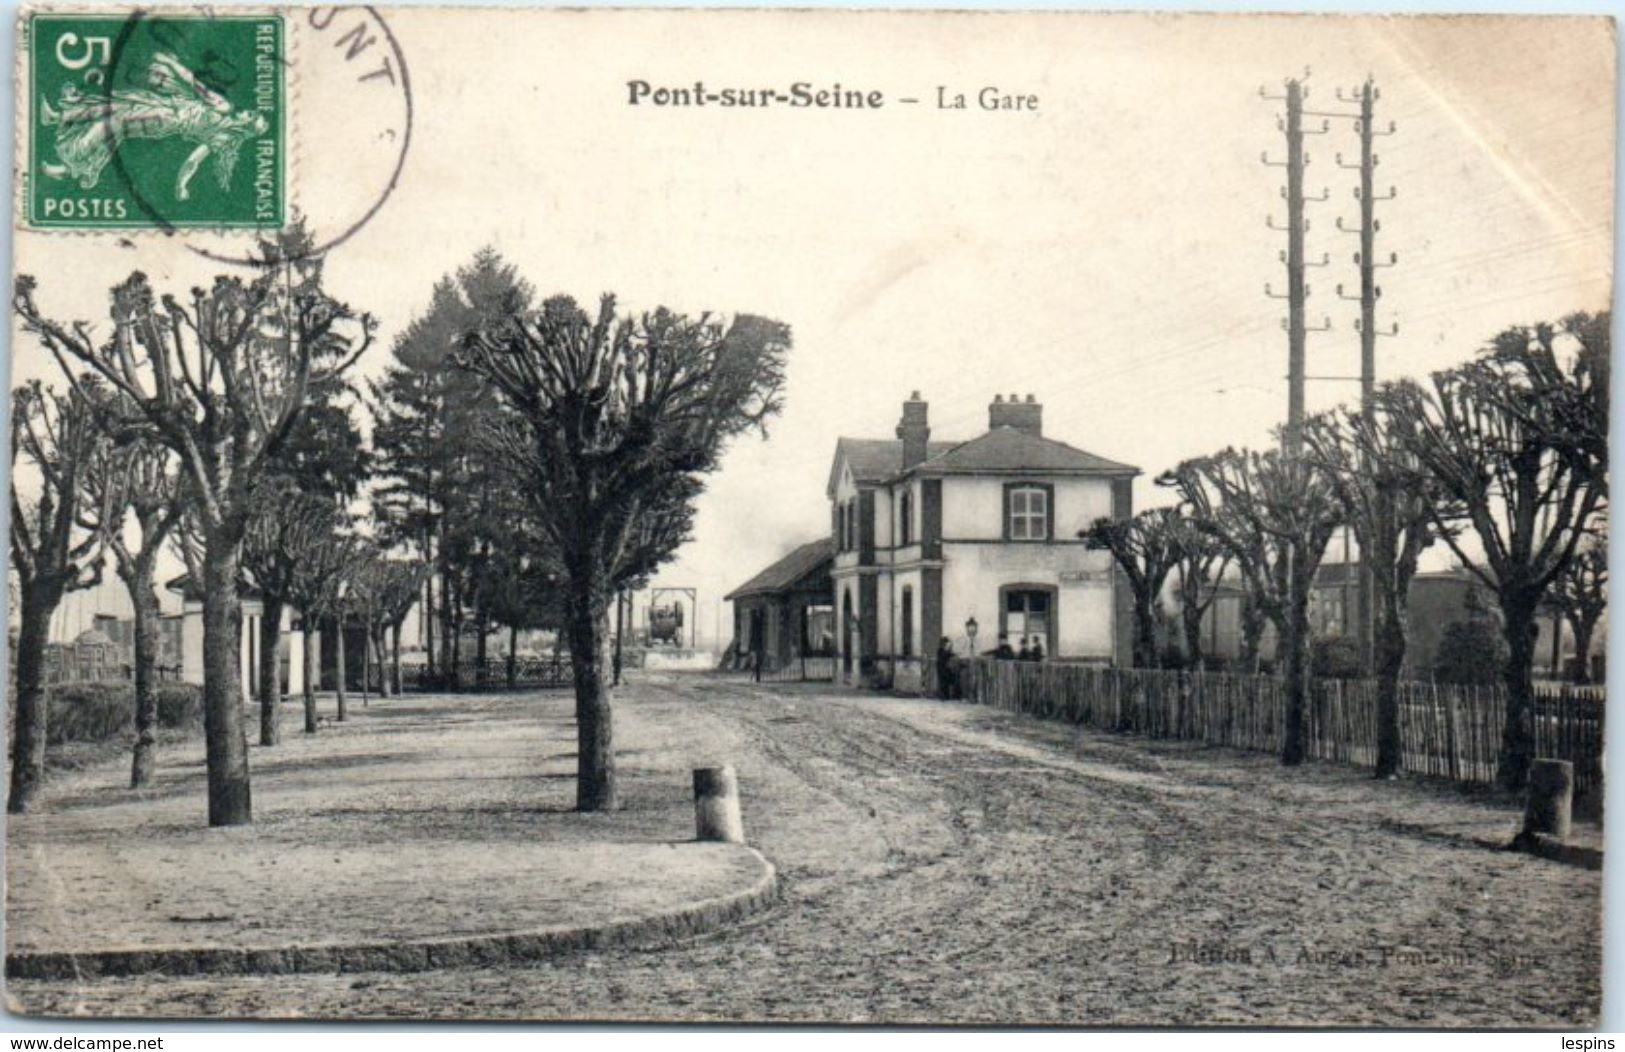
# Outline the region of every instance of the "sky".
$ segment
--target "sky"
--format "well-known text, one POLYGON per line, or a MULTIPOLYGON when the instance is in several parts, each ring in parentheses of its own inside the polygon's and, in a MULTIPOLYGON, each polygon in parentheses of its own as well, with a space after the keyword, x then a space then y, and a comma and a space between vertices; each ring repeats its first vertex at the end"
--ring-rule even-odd
MULTIPOLYGON (((1045 434, 1141 469, 1136 506, 1168 501, 1150 480, 1181 459, 1232 445, 1265 445, 1286 410, 1284 304, 1263 295, 1265 282, 1283 285, 1280 183, 1279 103, 1258 97, 1309 67, 1310 110, 1348 110, 1334 96, 1370 75, 1379 87, 1380 158, 1379 255, 1399 258, 1383 275, 1379 320, 1400 330, 1378 342, 1378 379, 1421 375, 1466 359, 1500 329, 1611 305, 1615 43, 1602 19, 1410 18, 459 10, 386 10, 411 82, 412 133, 396 189, 366 224, 327 256, 330 291, 380 318, 380 341, 358 368, 374 376, 387 365, 390 340, 427 302, 434 280, 492 245, 544 294, 617 292, 623 307, 768 314, 793 326, 786 406, 767 436, 736 440, 702 496, 694 537, 655 583, 699 589, 702 632, 714 629, 721 595, 793 546, 828 531, 825 486, 837 436, 892 437, 903 400, 916 390, 929 402, 933 439, 969 439, 982 431, 993 394, 1033 394, 1045 407, 1045 434), (811 84, 883 91, 888 105, 872 111, 629 106, 628 80, 678 87, 811 84), (1037 112, 981 112, 973 97, 983 88, 1039 97, 1037 112), (971 96, 967 111, 937 110, 937 89, 971 96)), ((298 203, 333 230, 374 200, 400 140, 380 133, 405 110, 401 95, 358 94, 334 28, 295 32, 293 138, 298 203)), ((160 286, 181 289, 225 268, 193 252, 204 238, 20 233, 15 240, 17 270, 39 275, 41 306, 60 317, 103 317, 107 288, 139 266, 160 286)), ((1310 206, 1309 255, 1331 263, 1310 273, 1309 317, 1333 326, 1309 339, 1310 375, 1358 373, 1357 305, 1337 299, 1335 285, 1357 286, 1356 240, 1334 224, 1358 218, 1354 174, 1335 165, 1359 153, 1349 121, 1334 121, 1330 134, 1310 137, 1306 188, 1330 199, 1310 206)), ((1310 410, 1349 400, 1358 385, 1329 380, 1308 385, 1310 410)), ((54 367, 25 341, 15 345, 14 376, 49 376, 54 367)))

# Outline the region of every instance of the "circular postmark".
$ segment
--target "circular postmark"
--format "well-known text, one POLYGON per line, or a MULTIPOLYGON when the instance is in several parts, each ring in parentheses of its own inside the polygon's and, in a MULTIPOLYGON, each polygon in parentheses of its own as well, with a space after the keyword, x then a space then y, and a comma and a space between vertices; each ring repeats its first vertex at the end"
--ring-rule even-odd
POLYGON ((99 97, 99 142, 139 224, 169 235, 184 234, 188 248, 203 257, 231 264, 260 267, 266 260, 258 245, 243 245, 242 233, 270 234, 298 221, 307 235, 299 256, 321 256, 352 237, 378 214, 401 181, 412 137, 413 108, 408 68, 397 38, 375 8, 369 7, 283 8, 265 13, 223 11, 177 14, 142 10, 123 17, 107 46, 106 92, 99 97), (181 147, 126 151, 126 143, 180 140, 181 147))

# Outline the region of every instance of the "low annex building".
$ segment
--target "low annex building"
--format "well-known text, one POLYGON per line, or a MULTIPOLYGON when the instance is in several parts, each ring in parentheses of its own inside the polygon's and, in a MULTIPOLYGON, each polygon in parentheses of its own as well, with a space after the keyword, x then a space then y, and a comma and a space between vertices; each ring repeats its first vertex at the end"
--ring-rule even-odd
POLYGON ((834 554, 833 542, 826 537, 799 546, 724 596, 733 606, 735 648, 731 659, 737 667, 754 667, 756 656, 760 654, 764 670, 781 669, 801 657, 828 657, 834 653, 834 631, 830 572, 834 554))
POLYGON ((900 687, 916 686, 941 637, 949 637, 957 654, 993 651, 1002 635, 1016 648, 1024 641, 1041 646, 1046 659, 1126 664, 1131 648, 1131 599, 1107 552, 1090 551, 1078 535, 1099 517, 1125 518, 1132 514, 1132 480, 1140 471, 1043 435, 1043 407, 1032 397, 996 396, 988 408, 988 430, 964 442, 931 441, 927 404, 916 392, 903 406, 895 439, 839 438, 827 484, 834 554, 831 569, 839 675, 848 682, 890 680, 900 687))

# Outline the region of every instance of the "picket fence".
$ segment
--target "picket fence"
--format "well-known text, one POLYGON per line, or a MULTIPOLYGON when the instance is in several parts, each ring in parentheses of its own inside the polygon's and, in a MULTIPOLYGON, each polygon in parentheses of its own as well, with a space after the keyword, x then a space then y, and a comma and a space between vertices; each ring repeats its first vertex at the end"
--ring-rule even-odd
MULTIPOLYGON (((1211 672, 1126 670, 1048 662, 1016 662, 979 659, 957 661, 957 690, 963 699, 1015 712, 1107 730, 1279 753, 1285 724, 1286 692, 1282 678, 1211 672)), ((1506 693, 1500 686, 1462 686, 1403 681, 1399 701, 1402 762, 1407 771, 1472 783, 1494 783, 1505 713, 1506 693)), ((1574 764, 1576 797, 1601 800, 1604 708, 1600 692, 1543 687, 1537 694, 1533 716, 1536 755, 1567 760, 1574 764)), ((1375 766, 1377 734, 1376 681, 1315 679, 1305 717, 1305 744, 1308 757, 1366 767, 1375 766)))

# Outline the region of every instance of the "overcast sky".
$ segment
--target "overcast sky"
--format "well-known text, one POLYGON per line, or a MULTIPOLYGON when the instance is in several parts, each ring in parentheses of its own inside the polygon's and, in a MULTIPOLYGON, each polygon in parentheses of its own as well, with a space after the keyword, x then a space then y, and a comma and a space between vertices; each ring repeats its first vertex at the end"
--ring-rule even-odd
MULTIPOLYGON (((828 530, 824 487, 837 435, 891 437, 901 401, 917 388, 929 402, 933 439, 973 438, 994 393, 1036 394, 1049 436, 1143 469, 1137 506, 1165 500, 1149 479, 1178 460, 1232 444, 1264 444, 1285 410, 1283 305, 1262 295, 1265 281, 1284 285, 1284 234, 1266 228, 1265 215, 1283 217, 1280 170, 1260 165, 1260 153, 1284 156, 1275 103, 1256 94, 1311 66, 1309 108, 1338 109, 1333 92, 1373 74, 1382 91, 1378 117, 1399 131, 1379 144, 1378 184, 1399 194, 1381 205, 1380 252, 1401 257, 1384 275, 1380 317, 1401 332, 1379 342, 1379 379, 1419 374, 1463 360, 1502 327, 1610 305, 1614 42, 1603 20, 1413 19, 1277 17, 544 12, 406 9, 385 14, 409 65, 416 119, 398 189, 367 226, 329 256, 329 288, 381 318, 383 340, 361 369, 380 371, 392 336, 426 303, 433 280, 493 244, 544 294, 617 292, 626 306, 765 313, 794 327, 787 407, 766 440, 737 441, 703 497, 695 537, 658 583, 699 587, 703 630, 715 624, 714 601, 785 550, 828 530), (626 80, 678 86, 843 85, 884 91, 889 104, 874 112, 629 107, 626 80), (972 96, 985 85, 1039 97, 1037 114, 935 110, 937 86, 972 96)), ((172 238, 19 234, 18 269, 39 274, 41 305, 59 315, 102 317, 106 288, 138 266, 165 287, 183 288, 213 270, 172 238)), ((1333 266, 1311 273, 1310 318, 1334 324, 1309 342, 1310 374, 1357 374, 1356 308, 1333 294, 1339 281, 1357 287, 1353 239, 1333 223, 1357 218, 1353 174, 1332 163, 1359 153, 1348 121, 1311 140, 1307 187, 1332 199, 1311 207, 1310 256, 1330 253, 1333 266)), ((323 83, 305 82, 293 134, 312 154, 302 192, 372 155, 323 83)), ((1311 383, 1311 410, 1350 398, 1356 384, 1311 383)), ((36 348, 21 344, 16 374, 48 375, 36 348)))

